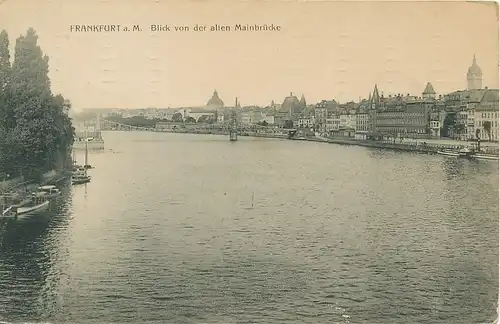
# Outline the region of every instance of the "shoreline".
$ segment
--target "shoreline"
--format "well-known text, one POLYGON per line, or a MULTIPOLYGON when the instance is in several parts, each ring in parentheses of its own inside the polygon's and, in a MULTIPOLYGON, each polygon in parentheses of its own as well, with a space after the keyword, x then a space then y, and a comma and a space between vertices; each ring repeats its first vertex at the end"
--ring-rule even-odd
MULTIPOLYGON (((245 132, 238 135, 244 137, 268 138, 277 139, 283 139, 299 141, 304 141, 317 142, 329 144, 350 145, 391 150, 395 151, 416 152, 430 154, 437 154, 439 150, 448 149, 455 149, 458 147, 464 147, 468 144, 444 144, 431 143, 423 144, 424 140, 423 140, 418 144, 390 143, 381 141, 348 139, 346 138, 326 138, 310 137, 288 138, 288 135, 278 133, 274 134, 269 134, 245 132)), ((155 129, 154 132, 181 134, 204 135, 216 135, 229 136, 229 132, 219 131, 187 131, 158 130, 155 129)), ((485 145, 482 149, 484 151, 484 155, 494 156, 498 157, 498 146, 494 147, 485 145), (487 151, 495 151, 496 148, 496 152, 492 153, 487 151)))
MULTIPOLYGON (((453 149, 465 147, 466 145, 439 144, 429 143, 424 145, 423 143, 419 144, 413 144, 391 143, 379 141, 361 140, 350 139, 328 138, 323 139, 319 138, 293 138, 290 140, 296 140, 318 142, 330 144, 359 146, 372 148, 385 149, 396 151, 415 152, 429 154, 438 154, 438 151, 445 149, 453 149)), ((498 158, 498 148, 496 154, 485 152, 480 153, 480 155, 494 156, 498 158)))

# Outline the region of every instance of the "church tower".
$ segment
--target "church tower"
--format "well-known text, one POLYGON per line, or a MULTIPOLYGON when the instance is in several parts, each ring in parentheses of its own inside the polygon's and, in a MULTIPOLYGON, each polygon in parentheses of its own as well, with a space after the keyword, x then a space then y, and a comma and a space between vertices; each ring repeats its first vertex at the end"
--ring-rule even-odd
POLYGON ((480 68, 477 64, 475 55, 474 55, 472 64, 469 68, 468 70, 467 77, 468 90, 477 89, 482 89, 482 72, 480 68))
POLYGON ((428 82, 422 94, 422 97, 425 99, 435 99, 436 95, 436 93, 431 83, 429 82, 428 82))
POLYGON ((375 109, 379 107, 380 103, 380 97, 377 85, 375 83, 375 85, 374 89, 373 94, 371 97, 371 109, 375 109))

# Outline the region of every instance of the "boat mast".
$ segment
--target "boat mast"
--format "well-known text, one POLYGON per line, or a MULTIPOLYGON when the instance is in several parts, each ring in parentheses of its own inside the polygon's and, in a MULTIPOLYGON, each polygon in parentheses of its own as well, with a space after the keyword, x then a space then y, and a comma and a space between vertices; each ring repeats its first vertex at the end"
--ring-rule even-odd
POLYGON ((85 139, 85 165, 84 163, 85 175, 87 172, 87 168, 86 168, 88 164, 88 139, 85 139))
POLYGON ((236 141, 237 139, 237 111, 238 103, 238 99, 236 96, 235 102, 235 106, 232 111, 231 114, 230 125, 229 130, 230 128, 230 140, 232 141, 236 141))

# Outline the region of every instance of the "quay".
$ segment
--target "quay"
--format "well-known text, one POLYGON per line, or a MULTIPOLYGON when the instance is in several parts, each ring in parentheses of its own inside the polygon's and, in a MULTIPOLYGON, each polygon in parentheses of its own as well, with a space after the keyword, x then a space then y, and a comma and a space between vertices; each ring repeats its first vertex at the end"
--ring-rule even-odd
POLYGON ((29 180, 27 181, 22 177, 1 181, 0 182, 0 194, 8 192, 16 192, 20 194, 25 195, 27 191, 33 190, 40 186, 52 184, 57 184, 62 182, 70 177, 72 173, 68 170, 54 171, 55 170, 47 172, 43 175, 39 181, 33 180, 29 180))
MULTIPOLYGON (((440 151, 445 150, 456 150, 465 148, 470 145, 460 144, 446 144, 426 143, 424 140, 419 143, 397 143, 386 141, 365 140, 330 138, 306 137, 301 138, 290 138, 291 140, 308 141, 327 143, 332 144, 361 146, 366 147, 392 150, 397 151, 416 152, 430 154, 436 154, 440 151)), ((499 153, 498 147, 485 146, 481 148, 481 153, 486 155, 498 157, 499 153)))
MULTIPOLYGON (((365 140, 349 138, 331 137, 325 138, 312 136, 292 137, 281 130, 274 133, 262 132, 243 131, 238 134, 239 136, 294 140, 299 141, 305 141, 344 145, 351 145, 399 151, 415 152, 431 154, 437 154, 439 150, 461 149, 471 145, 475 145, 474 142, 461 142, 460 144, 428 143, 424 139, 420 139, 419 143, 397 143, 387 140, 365 140)), ((229 130, 218 130, 212 129, 200 130, 178 129, 174 130, 170 129, 150 129, 157 132, 192 134, 218 135, 229 136, 229 130)), ((484 143, 480 151, 485 154, 498 157, 499 153, 498 146, 491 146, 484 143)))
MULTIPOLYGON (((299 141, 316 142, 343 145, 351 145, 368 147, 382 149, 386 149, 398 151, 415 152, 434 154, 441 150, 454 149, 460 149, 471 145, 475 145, 475 142, 457 142, 457 144, 451 144, 437 143, 433 142, 429 143, 425 142, 425 139, 420 139, 418 143, 397 143, 387 140, 364 140, 351 138, 333 137, 324 138, 311 136, 295 137, 291 137, 283 131, 278 131, 274 133, 262 132, 243 131, 238 134, 239 136, 284 139, 299 141)), ((150 129, 155 132, 183 134, 194 134, 217 135, 229 136, 229 130, 206 129, 202 130, 182 129, 150 129)), ((488 155, 499 156, 498 145, 493 146, 482 143, 481 151, 488 155)))

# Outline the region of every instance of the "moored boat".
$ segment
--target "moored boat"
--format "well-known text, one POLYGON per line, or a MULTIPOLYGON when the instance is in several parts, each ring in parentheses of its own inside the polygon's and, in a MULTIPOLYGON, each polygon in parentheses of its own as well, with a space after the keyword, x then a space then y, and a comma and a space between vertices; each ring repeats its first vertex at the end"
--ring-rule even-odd
POLYGON ((80 171, 74 173, 71 180, 73 185, 87 183, 91 181, 91 177, 90 176, 86 174, 86 171, 82 172, 80 171))
POLYGON ((41 193, 46 194, 44 195, 48 198, 55 198, 59 196, 60 196, 61 193, 59 189, 57 189, 57 187, 53 185, 45 185, 47 186, 42 186, 37 188, 38 192, 41 193))
POLYGON ((1 216, 4 217, 12 217, 16 216, 16 213, 17 207, 13 205, 3 210, 1 216))
POLYGON ((49 207, 50 202, 46 196, 42 193, 34 193, 31 198, 31 201, 27 204, 16 208, 16 216, 18 216, 28 214, 32 214, 44 211, 45 210, 49 207))
POLYGON ((441 150, 437 152, 437 153, 441 155, 452 156, 460 158, 476 159, 481 160, 494 160, 498 161, 500 156, 485 154, 478 153, 468 148, 463 148, 465 149, 457 150, 441 150))
POLYGON ((452 156, 460 158, 466 158, 471 159, 475 157, 475 155, 474 151, 468 148, 464 148, 457 151, 458 150, 440 150, 436 152, 441 155, 452 156))
POLYGON ((482 160, 494 160, 498 161, 499 160, 499 156, 491 155, 480 154, 476 154, 475 153, 474 158, 482 160))

